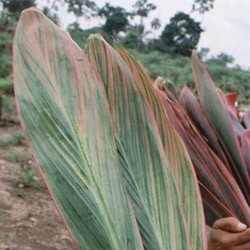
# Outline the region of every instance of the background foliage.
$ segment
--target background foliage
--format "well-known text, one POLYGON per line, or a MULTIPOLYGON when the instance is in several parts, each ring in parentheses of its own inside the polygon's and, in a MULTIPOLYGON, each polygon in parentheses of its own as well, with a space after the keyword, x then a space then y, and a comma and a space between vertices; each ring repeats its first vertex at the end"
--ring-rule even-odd
MULTIPOLYGON (((115 40, 119 42, 124 46, 129 49, 131 53, 145 65, 153 79, 155 79, 160 76, 175 84, 176 88, 180 89, 184 84, 188 84, 192 89, 194 86, 189 57, 192 49, 196 49, 201 33, 206 31, 204 31, 201 24, 192 18, 192 13, 187 13, 179 12, 169 20, 168 24, 159 31, 161 27, 161 21, 157 18, 151 19, 150 15, 158 7, 149 0, 138 0, 131 4, 131 10, 127 10, 110 2, 98 7, 95 1, 87 0, 48 0, 43 3, 43 12, 55 22, 60 24, 60 16, 62 8, 66 6, 68 13, 75 15, 75 21, 69 24, 67 28, 73 39, 82 47, 84 47, 88 38, 91 33, 100 33, 111 43, 115 40), (80 21, 81 16, 87 19, 93 19, 98 18, 103 21, 101 25, 87 29, 82 29, 80 21), (145 24, 146 22, 151 24, 151 26, 145 24), (157 32, 159 36, 154 35, 157 32)), ((28 7, 37 5, 38 1, 32 0, 0 0, 0 106, 5 106, 3 99, 6 100, 5 95, 11 96, 13 92, 12 87, 12 71, 11 67, 12 61, 11 48, 15 25, 19 17, 22 10, 28 7)), ((202 48, 199 52, 200 57, 211 73, 217 85, 229 92, 234 91, 240 92, 240 104, 248 105, 250 98, 250 91, 247 87, 250 74, 249 70, 244 70, 238 65, 234 65, 234 58, 225 52, 213 57, 209 56, 209 48, 202 48)), ((195 0, 190 10, 203 14, 209 11, 213 8, 214 0, 195 0)))

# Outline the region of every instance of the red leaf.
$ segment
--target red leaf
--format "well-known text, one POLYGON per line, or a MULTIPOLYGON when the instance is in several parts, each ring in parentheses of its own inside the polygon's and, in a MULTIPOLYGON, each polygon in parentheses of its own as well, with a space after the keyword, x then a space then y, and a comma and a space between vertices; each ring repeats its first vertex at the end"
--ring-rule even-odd
POLYGON ((243 118, 243 122, 246 128, 249 129, 250 127, 250 110, 246 110, 244 113, 243 118))
POLYGON ((187 146, 190 155, 192 160, 201 186, 205 187, 205 194, 204 192, 204 187, 202 192, 203 204, 207 204, 205 212, 207 219, 209 216, 209 221, 211 222, 221 217, 216 216, 234 216, 239 218, 246 223, 250 223, 250 209, 240 188, 230 172, 223 162, 220 159, 210 148, 204 138, 199 132, 183 108, 177 103, 172 102, 164 93, 159 90, 159 95, 161 95, 165 108, 167 114, 169 118, 175 125, 175 127, 187 146))
POLYGON ((242 139, 241 141, 242 145, 241 145, 242 147, 243 155, 248 168, 248 172, 250 176, 250 129, 247 129, 247 131, 246 129, 242 135, 242 139))
POLYGON ((230 93, 232 94, 228 94, 226 97, 226 103, 228 107, 230 112, 234 115, 239 118, 239 111, 236 105, 237 101, 238 93, 230 93))
POLYGON ((221 143, 216 132, 209 121, 204 111, 196 99, 194 95, 190 89, 186 86, 182 89, 179 99, 180 103, 194 123, 199 131, 200 131, 203 137, 204 135, 209 145, 225 164, 228 165, 228 161, 221 147, 221 143))

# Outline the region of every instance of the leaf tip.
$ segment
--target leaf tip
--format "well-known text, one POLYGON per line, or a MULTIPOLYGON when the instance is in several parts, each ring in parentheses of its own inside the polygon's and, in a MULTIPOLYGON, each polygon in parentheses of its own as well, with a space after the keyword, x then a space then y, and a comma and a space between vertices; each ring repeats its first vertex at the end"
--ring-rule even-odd
POLYGON ((24 18, 26 18, 28 16, 35 15, 33 14, 44 16, 43 12, 37 8, 35 7, 32 7, 28 8, 22 11, 21 15, 21 19, 24 18))
POLYGON ((95 33, 91 34, 88 38, 88 42, 89 42, 97 40, 104 40, 102 35, 99 33, 95 33))
POLYGON ((192 58, 197 58, 198 57, 196 51, 194 50, 192 50, 192 55, 191 53, 192 58))

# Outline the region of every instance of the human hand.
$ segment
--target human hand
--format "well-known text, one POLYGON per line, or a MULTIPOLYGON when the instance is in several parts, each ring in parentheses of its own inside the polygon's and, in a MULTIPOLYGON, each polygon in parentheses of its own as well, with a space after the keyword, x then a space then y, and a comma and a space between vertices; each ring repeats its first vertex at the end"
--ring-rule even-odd
POLYGON ((241 223, 238 219, 231 217, 227 218, 225 218, 217 220, 214 224, 212 228, 209 229, 208 238, 208 250, 250 250, 250 229, 246 225, 241 223))

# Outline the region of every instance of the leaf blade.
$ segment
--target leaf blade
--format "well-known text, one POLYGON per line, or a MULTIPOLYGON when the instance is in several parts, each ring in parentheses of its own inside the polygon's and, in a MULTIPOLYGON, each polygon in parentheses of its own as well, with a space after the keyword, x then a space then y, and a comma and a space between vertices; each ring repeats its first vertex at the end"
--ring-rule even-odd
POLYGON ((163 144, 164 150, 169 163, 168 167, 170 167, 173 173, 182 201, 184 213, 190 240, 191 249, 203 249, 202 242, 205 242, 205 234, 203 208, 201 199, 199 199, 200 195, 198 184, 192 163, 187 152, 183 142, 177 133, 174 127, 164 110, 164 106, 161 100, 157 89, 153 84, 147 72, 142 65, 135 60, 126 50, 119 46, 115 48, 124 60, 128 66, 135 79, 137 85, 140 85, 148 101, 153 108, 153 111, 159 130, 163 144))
POLYGON ((223 142, 225 145, 228 153, 228 157, 233 159, 235 164, 230 164, 232 172, 240 186, 249 204, 250 198, 248 190, 250 189, 250 178, 247 172, 246 164, 245 163, 243 157, 236 134, 234 132, 231 119, 228 112, 224 109, 224 104, 219 94, 211 77, 205 68, 199 60, 194 51, 192 57, 192 65, 195 82, 201 104, 207 116, 223 142))
POLYGON ((195 167, 197 176, 200 184, 204 207, 205 207, 206 222, 211 226, 212 226, 215 220, 224 217, 233 216, 239 218, 247 224, 249 224, 250 218, 250 209, 246 200, 238 184, 227 167, 217 155, 211 149, 205 140, 203 134, 200 134, 186 112, 178 102, 174 103, 164 94, 162 96, 167 114, 174 123, 178 132, 184 141, 188 149, 190 156, 195 167))
POLYGON ((127 202, 127 196, 122 181, 122 175, 116 150, 116 146, 110 114, 102 86, 93 72, 85 54, 71 39, 68 35, 55 26, 40 12, 33 8, 23 12, 16 32, 14 44, 14 57, 15 91, 22 120, 34 154, 50 187, 51 192, 57 202, 59 209, 81 249, 142 249, 141 241, 136 228, 137 226, 127 202), (92 107, 96 108, 96 112, 92 112, 92 107), (99 126, 100 122, 104 126, 99 126))
MULTIPOLYGON (((91 37, 88 48, 89 57, 93 65, 97 65, 96 69, 101 76, 106 89, 109 102, 112 108, 114 103, 124 112, 117 112, 118 108, 113 110, 113 115, 117 120, 117 125, 116 129, 121 140, 126 141, 131 139, 131 143, 134 139, 134 143, 128 144, 131 146, 125 146, 125 150, 132 147, 132 152, 138 150, 132 145, 137 143, 135 138, 140 141, 140 145, 143 149, 144 153, 147 152, 145 157, 146 161, 142 159, 136 161, 142 170, 144 165, 152 165, 152 162, 155 162, 152 167, 146 170, 152 179, 145 183, 138 177, 136 172, 131 171, 130 174, 135 177, 135 183, 141 183, 137 186, 139 194, 143 189, 143 185, 146 185, 149 196, 154 197, 153 193, 160 192, 158 187, 155 185, 160 181, 161 185, 166 185, 160 176, 164 174, 164 170, 160 173, 155 173, 153 166, 159 165, 159 167, 164 166, 162 159, 165 159, 162 146, 159 148, 151 145, 161 145, 158 128, 155 123, 154 112, 154 105, 148 101, 147 97, 151 96, 149 91, 146 95, 146 89, 135 80, 132 72, 131 71, 131 67, 127 67, 124 61, 124 57, 120 57, 113 49, 108 46, 98 37, 91 37), (121 124, 127 124, 127 119, 133 119, 135 124, 142 124, 138 131, 146 131, 143 136, 138 134, 129 135, 124 131, 119 131, 121 124), (123 84, 124 92, 117 94, 117 85, 123 84), (134 106, 130 109, 135 112, 128 113, 125 107, 128 103, 134 106), (129 98, 127 93, 131 93, 132 92, 137 92, 137 97, 129 98), (121 118, 115 117, 119 113, 123 113, 125 117, 121 118), (120 95, 124 97, 123 102, 122 103, 120 95), (147 137, 153 132, 152 138, 147 137), (157 158, 161 160, 157 164, 156 161, 157 158), (107 76, 109 76, 109 81, 107 81, 107 76), (147 126, 151 130, 147 131, 147 126), (150 110, 150 113, 149 113, 145 110, 150 110), (152 155, 152 151, 154 151, 154 156, 152 155), (140 108, 139 112, 135 111, 140 108), (99 70, 104 68, 105 70, 99 70)), ((162 240, 165 238, 170 238, 171 233, 165 232, 166 233, 165 237, 161 236, 159 240, 155 236, 155 241, 158 241, 160 249, 178 249, 182 247, 176 243, 172 245, 162 240)), ((156 227, 158 223, 153 217, 154 223, 150 225, 141 224, 141 233, 146 235, 144 239, 153 232, 156 224, 156 227), (149 233, 142 232, 146 227, 149 233)), ((176 228, 177 225, 173 224, 172 218, 168 214, 164 216, 160 212, 156 211, 157 217, 163 218, 170 223, 175 232, 181 230, 176 228)), ((148 206, 146 203, 144 216, 147 218, 151 217, 147 211, 148 206)), ((148 245, 148 241, 146 247, 150 249, 156 249, 157 245, 148 245)), ((128 167, 135 160, 132 156, 128 161, 128 167)), ((189 248, 188 243, 182 243, 185 248, 189 248)), ((152 206, 152 199, 145 202, 152 206)), ((172 185, 173 186, 171 178, 168 182, 170 181, 171 185, 167 184, 169 189, 172 185)), ((163 202, 158 201, 161 206, 164 206, 163 202)), ((176 213, 170 212, 172 216, 176 216, 176 213)), ((171 238, 176 239, 174 233, 171 238)), ((165 170, 169 171, 167 165, 165 170)), ((159 105, 159 103, 154 103, 155 105, 159 105)), ((148 211, 152 211, 151 207, 148 211)), ((160 199, 165 200, 166 198, 160 199)), ((165 194, 160 194, 164 196, 165 194)))

